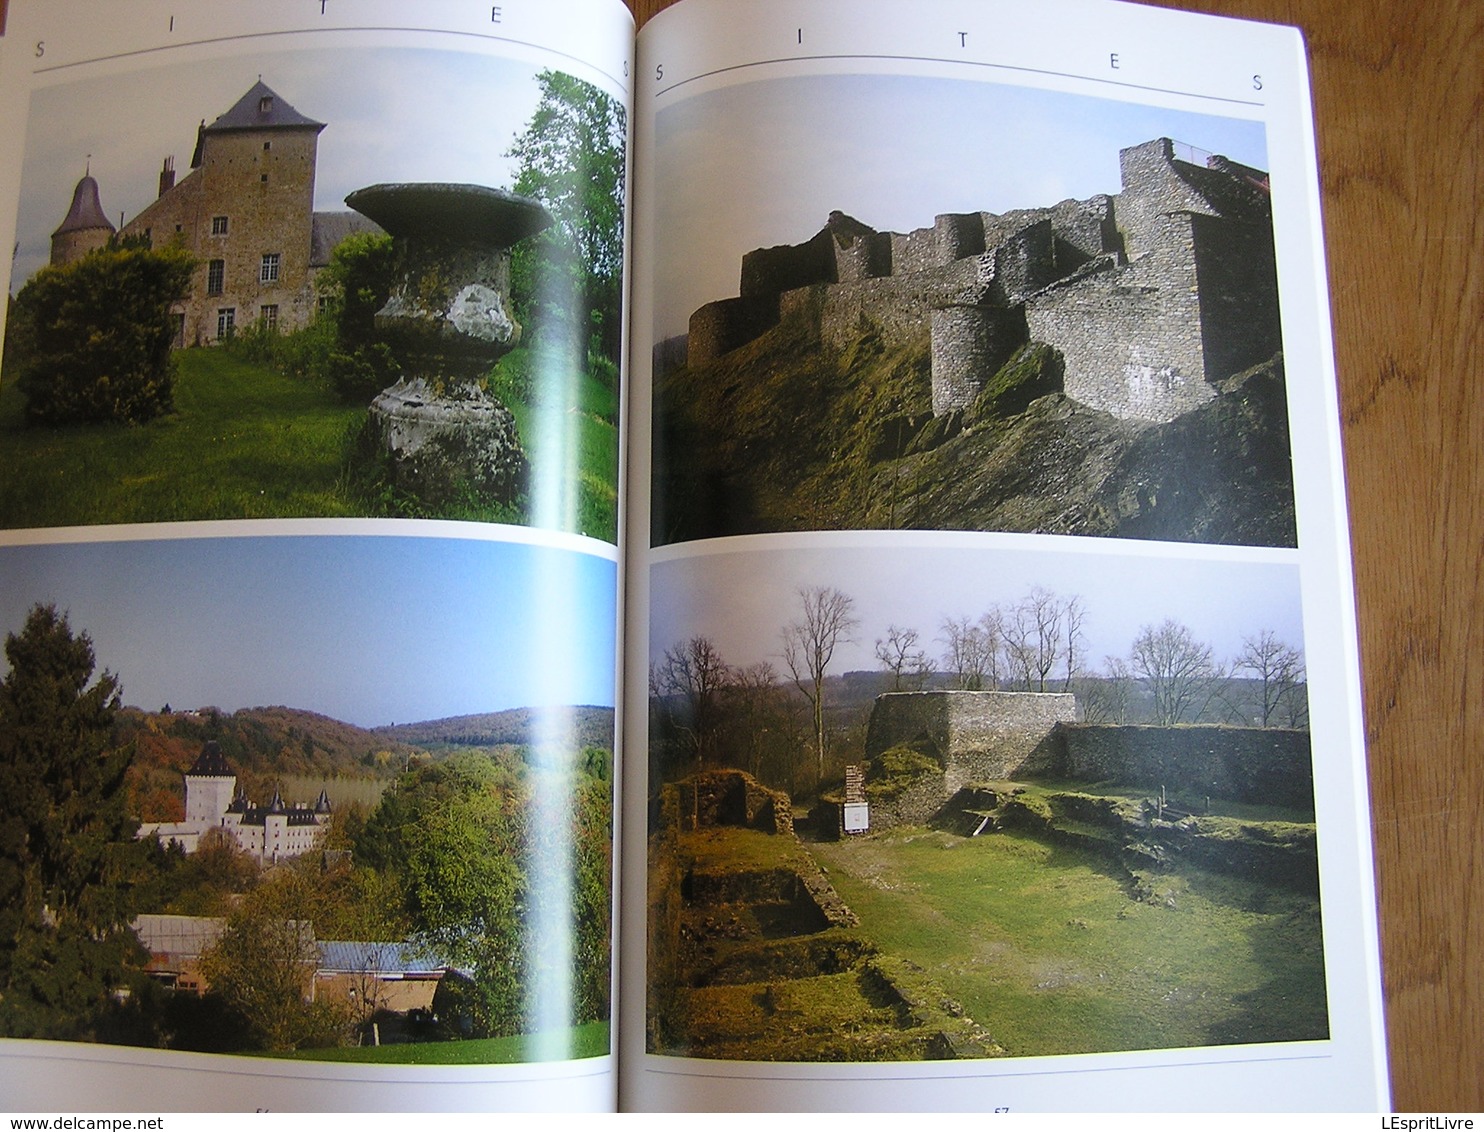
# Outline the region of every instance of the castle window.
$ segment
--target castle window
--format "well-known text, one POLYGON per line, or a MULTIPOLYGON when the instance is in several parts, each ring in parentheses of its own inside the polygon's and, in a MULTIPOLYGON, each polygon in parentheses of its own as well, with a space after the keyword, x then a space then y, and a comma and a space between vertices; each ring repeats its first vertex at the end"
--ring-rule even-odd
POLYGON ((276 331, 279 309, 278 304, 265 304, 260 309, 260 325, 266 330, 270 332, 276 331))
POLYGON ((223 340, 233 338, 235 328, 235 308, 220 308, 217 312, 217 338, 223 340))
POLYGON ((213 259, 208 262, 207 291, 208 295, 218 295, 223 293, 225 264, 223 259, 213 259))
POLYGON ((280 253, 267 253, 262 256, 260 271, 260 283, 273 283, 279 281, 280 261, 280 253))
POLYGON ((266 152, 271 150, 271 141, 265 141, 263 144, 263 151, 266 152))
POLYGON ((266 184, 268 181, 268 173, 263 173, 260 177, 260 182, 266 184))
POLYGON ((228 217, 223 215, 221 216, 213 216, 211 223, 211 235, 216 236, 226 235, 228 232, 228 217))

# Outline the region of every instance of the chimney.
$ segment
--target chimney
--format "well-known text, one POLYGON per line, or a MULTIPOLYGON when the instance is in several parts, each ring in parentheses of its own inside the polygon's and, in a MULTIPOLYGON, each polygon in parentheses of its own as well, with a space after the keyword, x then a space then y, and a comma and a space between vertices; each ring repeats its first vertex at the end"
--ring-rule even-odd
POLYGON ((159 175, 159 183, 158 196, 163 197, 175 184, 174 156, 167 156, 164 160, 162 169, 159 175))

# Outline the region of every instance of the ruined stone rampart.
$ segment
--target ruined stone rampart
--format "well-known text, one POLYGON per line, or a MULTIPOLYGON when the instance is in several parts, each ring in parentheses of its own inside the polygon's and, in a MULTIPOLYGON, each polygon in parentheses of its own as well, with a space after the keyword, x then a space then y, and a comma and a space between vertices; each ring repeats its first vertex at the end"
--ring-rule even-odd
POLYGON ((805 318, 826 346, 839 350, 866 329, 881 333, 892 347, 931 331, 933 413, 942 416, 968 407, 996 371, 1028 339, 1046 343, 1063 354, 1066 396, 1121 418, 1168 422, 1209 402, 1221 380, 1269 359, 1281 349, 1267 174, 1224 158, 1180 150, 1170 139, 1160 138, 1120 151, 1121 192, 1034 209, 939 214, 931 227, 900 233, 879 232, 839 211, 807 242, 755 250, 743 258, 739 298, 698 309, 690 326, 689 364, 708 361, 753 339, 785 317, 805 318))
POLYGON ((1080 403, 1125 418, 1167 422, 1214 399, 1215 391, 1206 381, 1200 309, 1190 248, 1189 217, 1162 221, 1166 241, 1183 249, 1185 254, 1160 253, 1121 270, 1091 271, 1029 298, 1024 309, 1029 338, 1055 344, 1064 359, 1064 393, 1080 403))
POLYGON ((744 772, 732 770, 700 773, 665 788, 662 800, 662 820, 671 821, 678 832, 718 826, 735 826, 776 834, 793 834, 791 803, 786 793, 767 788, 744 772))
POLYGON ((936 758, 944 769, 943 798, 970 782, 1037 773, 1048 757, 1046 742, 1055 724, 1075 719, 1075 697, 1069 693, 1044 693, 935 691, 887 693, 877 698, 868 727, 865 753, 869 759, 894 746, 908 743, 936 758))
POLYGON ((1314 805, 1309 732, 1299 730, 1214 725, 1134 726, 1060 724, 1049 746, 1052 775, 1076 780, 1117 782, 1156 789, 1160 786, 1241 802, 1271 804, 1312 811, 1314 805))
POLYGON ((743 256, 739 293, 743 298, 778 294, 782 292, 821 283, 832 283, 838 280, 835 265, 834 240, 828 226, 809 240, 799 245, 781 245, 752 251, 743 256))
MULTIPOLYGON (((1047 777, 1089 782, 1112 782, 1156 790, 1161 787, 1231 800, 1313 810, 1313 795, 1309 732, 1302 730, 1206 725, 1113 725, 1076 723, 1074 696, 1062 693, 933 691, 883 694, 877 698, 868 726, 865 755, 871 760, 892 747, 906 744, 936 760, 943 769, 939 803, 969 783, 1026 777, 1047 777)), ((905 802, 914 821, 926 803, 916 794, 905 802)))
POLYGON ((779 296, 775 294, 752 297, 720 300, 701 307, 692 314, 686 339, 686 360, 688 365, 697 365, 714 359, 758 337, 779 321, 779 296))
POLYGON ((1202 343, 1208 380, 1216 381, 1264 362, 1281 350, 1275 255, 1270 222, 1239 222, 1194 214, 1190 217, 1196 274, 1195 285, 1201 308, 1202 343))

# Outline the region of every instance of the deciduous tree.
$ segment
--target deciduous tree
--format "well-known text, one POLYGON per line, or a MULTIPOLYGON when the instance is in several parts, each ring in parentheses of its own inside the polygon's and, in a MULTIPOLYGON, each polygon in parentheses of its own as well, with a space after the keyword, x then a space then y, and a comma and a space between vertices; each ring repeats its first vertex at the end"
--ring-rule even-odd
POLYGON ((922 688, 931 670, 926 651, 920 646, 918 630, 889 625, 886 636, 875 641, 875 654, 883 670, 892 675, 892 691, 916 691, 922 688))
POLYGON ((1218 690, 1224 674, 1215 659, 1211 646, 1197 640, 1188 626, 1167 618, 1160 626, 1143 626, 1133 643, 1130 661, 1133 674, 1146 683, 1153 700, 1153 723, 1167 725, 1198 720, 1218 690))
POLYGON ((1243 638, 1243 648, 1236 658, 1235 667, 1240 671, 1250 672, 1258 685, 1258 721, 1262 727, 1274 726, 1281 722, 1291 726, 1307 716, 1307 698, 1304 694, 1304 662, 1300 651, 1283 641, 1273 631, 1264 629, 1255 636, 1243 638))
POLYGON ((514 191, 539 198, 557 221, 552 229, 517 246, 512 267, 513 287, 549 330, 565 325, 577 332, 577 344, 583 352, 594 346, 613 362, 618 360, 621 328, 619 317, 623 247, 625 116, 622 105, 597 87, 563 72, 546 70, 536 77, 541 93, 536 112, 509 152, 520 163, 514 191))
POLYGON ((852 640, 858 621, 853 612, 854 603, 851 597, 832 587, 815 587, 800 590, 801 617, 783 629, 783 658, 795 684, 809 701, 813 715, 813 731, 816 749, 816 784, 823 782, 826 745, 824 714, 824 680, 837 648, 852 640))
POLYGON ((27 419, 48 424, 90 421, 145 421, 172 409, 173 362, 170 354, 175 333, 170 306, 188 292, 194 260, 182 249, 116 245, 94 251, 72 264, 42 267, 18 293, 10 314, 23 325, 14 338, 22 355, 16 382, 26 398, 27 419))

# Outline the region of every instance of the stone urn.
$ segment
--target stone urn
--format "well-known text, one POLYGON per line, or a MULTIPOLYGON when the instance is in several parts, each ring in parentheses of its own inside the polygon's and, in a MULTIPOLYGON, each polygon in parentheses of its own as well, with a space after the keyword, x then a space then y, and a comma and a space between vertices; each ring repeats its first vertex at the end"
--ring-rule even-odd
POLYGON ((394 485, 434 507, 466 496, 499 503, 514 502, 525 490, 527 465, 511 412, 480 385, 493 363, 520 341, 521 328, 510 312, 510 250, 517 242, 548 227, 553 220, 542 205, 528 198, 485 186, 441 183, 379 184, 351 192, 345 202, 386 230, 393 237, 393 282, 390 297, 374 318, 377 336, 391 349, 402 377, 372 400, 367 427, 369 439, 388 460, 394 485))

